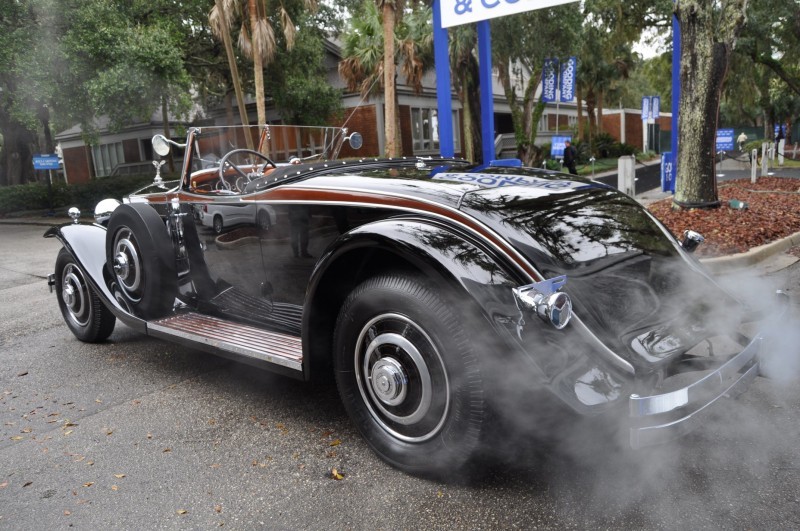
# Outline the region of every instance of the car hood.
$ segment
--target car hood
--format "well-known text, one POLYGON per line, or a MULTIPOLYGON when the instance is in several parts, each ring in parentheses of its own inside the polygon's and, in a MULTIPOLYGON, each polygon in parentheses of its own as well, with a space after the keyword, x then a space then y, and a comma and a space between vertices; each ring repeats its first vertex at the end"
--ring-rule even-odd
POLYGON ((635 364, 652 366, 665 363, 711 336, 732 334, 744 318, 744 306, 721 288, 646 209, 629 197, 602 183, 567 176, 492 168, 490 172, 471 174, 467 177, 454 173, 440 175, 438 179, 484 184, 462 195, 459 208, 499 233, 524 255, 546 279, 565 274, 568 279, 564 289, 572 298, 576 313, 592 331, 610 347, 635 364))

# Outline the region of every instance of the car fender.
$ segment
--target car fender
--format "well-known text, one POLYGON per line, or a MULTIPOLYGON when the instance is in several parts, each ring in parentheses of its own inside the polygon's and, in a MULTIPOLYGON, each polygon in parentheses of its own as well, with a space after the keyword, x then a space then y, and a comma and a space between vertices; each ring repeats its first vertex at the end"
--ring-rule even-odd
POLYGON ((45 232, 44 238, 56 237, 72 255, 80 267, 86 274, 88 281, 106 306, 118 318, 126 324, 140 332, 146 333, 146 325, 145 321, 128 313, 117 301, 109 288, 110 282, 109 273, 106 264, 105 244, 107 231, 105 227, 97 224, 91 224, 72 223, 52 227, 45 232))
POLYGON ((479 319, 478 327, 495 331, 492 338, 483 337, 482 340, 502 343, 504 352, 513 346, 509 339, 509 325, 522 317, 510 290, 522 282, 514 271, 473 238, 453 228, 431 220, 410 218, 392 218, 363 225, 339 237, 327 250, 316 266, 309 283, 303 318, 303 336, 305 371, 311 371, 311 366, 324 359, 330 346, 330 339, 340 306, 349 291, 368 277, 386 270, 407 268, 420 272, 440 289, 446 286, 445 295, 449 297, 465 317, 479 319))

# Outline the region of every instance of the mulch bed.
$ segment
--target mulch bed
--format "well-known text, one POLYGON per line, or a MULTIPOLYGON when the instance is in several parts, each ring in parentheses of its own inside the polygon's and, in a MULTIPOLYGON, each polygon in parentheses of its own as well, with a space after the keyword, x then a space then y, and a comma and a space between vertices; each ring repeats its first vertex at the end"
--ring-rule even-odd
POLYGON ((705 243, 698 248, 697 255, 708 257, 728 255, 744 252, 750 249, 785 237, 800 231, 800 180, 780 177, 760 177, 754 185, 747 179, 725 181, 719 184, 718 192, 722 207, 711 209, 672 210, 672 197, 651 204, 647 208, 679 238, 686 228, 694 230, 705 236, 705 243), (744 201, 747 205, 747 209, 734 209, 728 203, 732 200, 744 201))

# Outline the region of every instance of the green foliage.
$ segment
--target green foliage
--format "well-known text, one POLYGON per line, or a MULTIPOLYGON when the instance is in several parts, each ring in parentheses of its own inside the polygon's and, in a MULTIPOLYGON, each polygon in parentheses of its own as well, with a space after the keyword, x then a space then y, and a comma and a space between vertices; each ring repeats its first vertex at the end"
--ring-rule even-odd
POLYGON ((341 92, 327 83, 323 67, 324 51, 323 41, 313 28, 305 28, 299 33, 292 49, 276 56, 275 60, 270 66, 265 81, 266 88, 273 97, 277 108, 286 123, 301 125, 318 125, 328 123, 331 119, 339 116, 341 112, 341 92))
POLYGON ((95 204, 101 200, 109 197, 118 199, 152 182, 153 176, 149 175, 129 176, 99 179, 83 184, 67 185, 63 183, 53 183, 51 191, 44 183, 34 183, 4 187, 0 187, 0 216, 23 212, 53 209, 57 211, 64 211, 70 207, 77 206, 82 210, 92 212, 95 204))

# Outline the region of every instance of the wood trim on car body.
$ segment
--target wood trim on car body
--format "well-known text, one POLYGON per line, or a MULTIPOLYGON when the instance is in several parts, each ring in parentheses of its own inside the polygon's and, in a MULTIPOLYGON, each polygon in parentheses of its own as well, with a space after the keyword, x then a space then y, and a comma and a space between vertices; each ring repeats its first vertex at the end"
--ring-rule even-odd
MULTIPOLYGON (((378 193, 370 191, 347 188, 335 189, 290 185, 238 197, 241 202, 251 202, 275 204, 290 203, 360 206, 371 206, 424 214, 449 221, 465 228, 487 242, 495 249, 504 255, 533 281, 542 281, 542 275, 531 266, 524 257, 502 238, 478 221, 457 209, 418 198, 384 192, 378 193)), ((188 201, 195 203, 213 203, 215 197, 182 191, 172 197, 160 196, 156 202, 167 202, 176 196, 180 202, 188 201)), ((233 196, 221 196, 229 199, 233 196)))

